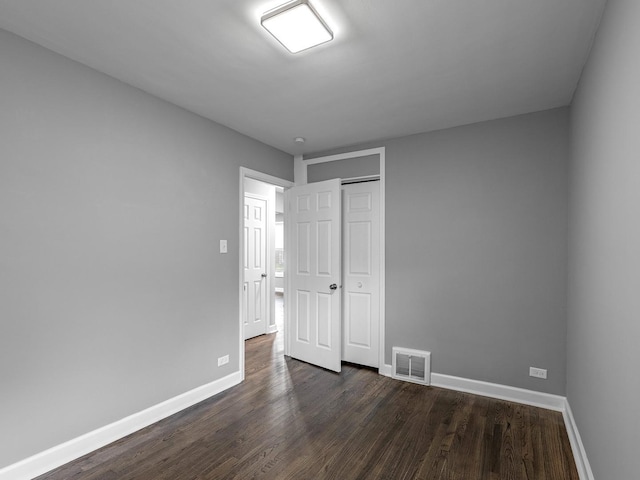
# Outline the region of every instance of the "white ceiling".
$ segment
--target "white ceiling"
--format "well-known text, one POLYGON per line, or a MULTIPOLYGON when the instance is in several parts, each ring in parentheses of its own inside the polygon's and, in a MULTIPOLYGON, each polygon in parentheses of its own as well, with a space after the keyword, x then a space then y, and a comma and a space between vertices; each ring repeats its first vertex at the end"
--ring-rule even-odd
POLYGON ((261 14, 286 0, 0 0, 0 27, 10 31, 210 119, 292 154, 311 152, 569 105, 606 0, 311 0, 333 29, 336 40, 296 55, 291 55, 258 24, 261 14), (308 139, 302 147, 293 143, 297 135, 308 139))

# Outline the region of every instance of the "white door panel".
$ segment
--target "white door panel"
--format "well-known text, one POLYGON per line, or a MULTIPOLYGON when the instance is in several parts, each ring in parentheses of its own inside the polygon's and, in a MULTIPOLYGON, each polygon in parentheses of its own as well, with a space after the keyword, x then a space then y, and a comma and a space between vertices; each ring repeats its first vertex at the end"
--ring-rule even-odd
POLYGON ((288 331, 290 356, 332 370, 339 372, 341 367, 341 291, 339 287, 341 280, 341 204, 340 179, 335 179, 291 188, 285 192, 285 200, 290 207, 289 213, 290 239, 286 249, 289 261, 287 272, 290 277, 290 302, 288 306, 290 331, 288 331))
POLYGON ((267 253, 267 200, 250 194, 246 194, 244 208, 244 238, 243 259, 244 271, 243 294, 244 320, 244 338, 248 339, 266 333, 267 296, 266 287, 267 283, 266 279, 267 269, 266 261, 267 253))
POLYGON ((342 353, 343 360, 354 363, 375 367, 379 366, 380 279, 379 198, 379 182, 367 182, 343 186, 343 276, 343 289, 344 293, 342 353))

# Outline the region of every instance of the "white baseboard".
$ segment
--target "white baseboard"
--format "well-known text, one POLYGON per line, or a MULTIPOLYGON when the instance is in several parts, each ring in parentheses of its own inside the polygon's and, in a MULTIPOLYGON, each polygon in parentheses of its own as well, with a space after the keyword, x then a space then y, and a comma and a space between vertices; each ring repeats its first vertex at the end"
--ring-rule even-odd
POLYGON ((563 412, 566 402, 566 397, 509 386, 435 373, 431 374, 431 386, 440 387, 463 392, 470 393, 547 409, 563 412))
POLYGON ((392 365, 384 364, 383 366, 379 368, 379 374, 389 377, 392 377, 392 365))
POLYGON ((580 480, 594 480, 594 476, 589 463, 584 446, 572 413, 568 400, 565 399, 565 408, 563 411, 563 415, 566 428, 569 438, 579 476, 580 480))
POLYGON ((275 325, 268 325, 266 330, 266 334, 270 334, 275 333, 279 330, 278 329, 277 325, 273 324, 275 325))
POLYGON ((240 371, 227 376, 179 395, 156 405, 49 449, 13 464, 0 469, 0 480, 28 480, 54 469, 163 419, 221 392, 241 382, 242 378, 240 371))

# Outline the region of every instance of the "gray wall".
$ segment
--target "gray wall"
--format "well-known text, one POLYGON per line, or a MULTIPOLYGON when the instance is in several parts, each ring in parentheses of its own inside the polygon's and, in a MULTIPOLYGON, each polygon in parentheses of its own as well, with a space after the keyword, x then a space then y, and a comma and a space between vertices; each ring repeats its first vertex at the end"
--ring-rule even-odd
POLYGON ((0 405, 0 468, 238 370, 238 182, 240 165, 288 179, 293 177, 292 157, 174 106, 6 32, 0 31, 0 405), (218 254, 219 239, 229 240, 229 255, 218 254), (229 353, 231 363, 218 369, 216 358, 229 353))
POLYGON ((568 110, 564 108, 348 148, 348 150, 386 145, 386 363, 391 363, 391 347, 399 346, 432 351, 432 368, 434 372, 559 394, 565 394, 567 235, 568 110), (548 380, 535 379, 528 376, 530 365, 548 369, 548 380))
POLYGON ((640 3, 636 0, 609 0, 590 58, 581 80, 572 108, 572 158, 571 173, 569 314, 568 333, 568 397, 596 479, 618 480, 638 478, 637 448, 640 443, 638 420, 640 416, 640 383, 635 367, 640 366, 640 188, 640 17, 640 3))

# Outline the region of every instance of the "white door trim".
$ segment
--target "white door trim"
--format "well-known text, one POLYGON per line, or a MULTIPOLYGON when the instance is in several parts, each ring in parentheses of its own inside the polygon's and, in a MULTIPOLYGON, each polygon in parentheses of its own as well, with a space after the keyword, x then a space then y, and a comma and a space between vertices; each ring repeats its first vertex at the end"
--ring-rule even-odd
POLYGON ((301 156, 296 155, 294 159, 295 166, 294 171, 296 184, 302 184, 307 183, 307 166, 322 163, 337 161, 366 156, 375 155, 379 155, 380 200, 380 319, 379 342, 379 353, 380 357, 379 366, 379 374, 391 375, 391 366, 385 364, 385 326, 386 322, 385 317, 385 250, 385 193, 386 189, 385 172, 385 146, 362 150, 349 152, 321 157, 306 160, 301 156))
POLYGON ((242 303, 243 273, 243 260, 242 255, 244 220, 243 210, 244 206, 244 195, 245 197, 244 182, 245 178, 250 178, 284 188, 289 188, 293 186, 293 182, 261 172, 244 167, 240 167, 239 172, 238 228, 238 291, 238 331, 239 343, 238 347, 239 369, 241 377, 241 381, 244 381, 245 375, 245 345, 243 335, 242 303))

